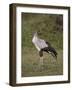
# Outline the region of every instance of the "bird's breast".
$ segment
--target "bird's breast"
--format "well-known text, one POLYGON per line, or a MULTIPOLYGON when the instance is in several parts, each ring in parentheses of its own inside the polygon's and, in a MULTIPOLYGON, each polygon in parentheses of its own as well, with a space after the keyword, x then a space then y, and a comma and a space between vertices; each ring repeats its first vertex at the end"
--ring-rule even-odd
POLYGON ((36 47, 39 52, 40 50, 40 48, 38 44, 38 39, 35 37, 33 37, 32 41, 35 46, 36 47))
POLYGON ((35 37, 33 37, 32 41, 34 44, 37 40, 37 38, 35 37))
POLYGON ((32 41, 35 46, 38 50, 39 51, 44 48, 49 46, 45 43, 45 41, 36 37, 33 37, 32 41))

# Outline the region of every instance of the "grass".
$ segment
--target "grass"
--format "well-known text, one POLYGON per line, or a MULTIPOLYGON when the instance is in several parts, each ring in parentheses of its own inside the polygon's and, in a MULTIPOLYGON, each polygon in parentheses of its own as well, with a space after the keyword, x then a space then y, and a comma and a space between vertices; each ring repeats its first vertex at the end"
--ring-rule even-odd
POLYGON ((44 60, 43 65, 40 65, 40 60, 37 50, 33 49, 28 49, 30 50, 26 49, 26 51, 24 48, 22 55, 23 53, 22 58, 22 76, 26 77, 33 76, 39 76, 54 75, 62 75, 63 73, 63 63, 62 54, 62 50, 58 51, 58 56, 56 61, 50 54, 44 53, 44 60))
POLYGON ((39 37, 43 38, 45 40, 50 42, 54 47, 54 48, 61 49, 62 49, 63 45, 63 27, 62 29, 63 25, 57 22, 60 21, 61 21, 61 22, 62 23, 62 21, 63 20, 60 20, 60 18, 62 18, 62 14, 61 16, 57 15, 51 15, 37 14, 31 14, 23 13, 22 16, 22 47, 24 47, 33 48, 32 41, 32 35, 34 31, 36 31, 42 34, 39 34, 39 37), (59 19, 58 18, 59 16, 59 19))
POLYGON ((62 75, 63 73, 63 16, 61 15, 46 14, 42 14, 22 13, 22 58, 21 65, 22 63, 21 68, 22 72, 21 73, 22 77, 38 76, 58 75, 62 75), (39 36, 41 38, 51 43, 51 44, 56 50, 58 54, 57 61, 53 58, 50 54, 44 53, 44 60, 43 65, 40 65, 40 58, 38 52, 32 43, 32 34, 35 30, 36 31, 40 33, 39 36))

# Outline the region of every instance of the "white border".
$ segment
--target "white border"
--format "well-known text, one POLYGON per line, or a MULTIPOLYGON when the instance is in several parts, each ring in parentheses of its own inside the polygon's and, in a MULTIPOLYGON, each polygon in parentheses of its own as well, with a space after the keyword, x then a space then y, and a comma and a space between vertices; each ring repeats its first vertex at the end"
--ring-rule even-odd
POLYGON ((16 10, 16 18, 17 16, 16 20, 17 24, 16 25, 17 30, 15 31, 17 31, 16 36, 17 41, 16 52, 16 83, 29 83, 40 82, 44 82, 59 81, 65 81, 63 80, 67 81, 68 79, 68 11, 67 10, 59 9, 54 9, 40 8, 33 8, 29 7, 31 8, 25 7, 17 7, 16 10), (21 77, 21 12, 33 13, 37 13, 52 14, 63 14, 63 75, 51 76, 46 76, 32 77, 21 77))

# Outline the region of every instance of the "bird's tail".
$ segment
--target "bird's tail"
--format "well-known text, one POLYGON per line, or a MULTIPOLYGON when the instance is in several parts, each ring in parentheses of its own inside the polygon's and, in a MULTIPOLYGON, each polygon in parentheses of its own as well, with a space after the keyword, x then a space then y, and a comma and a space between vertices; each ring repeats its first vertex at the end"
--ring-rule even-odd
POLYGON ((57 53, 55 49, 51 46, 49 48, 48 46, 47 52, 49 53, 54 57, 55 57, 56 60, 57 58, 57 53))
POLYGON ((51 48, 50 46, 48 51, 52 54, 51 55, 57 59, 57 54, 56 50, 52 47, 51 48))
POLYGON ((43 51, 44 51, 51 54, 56 60, 57 58, 57 53, 55 49, 51 46, 47 47, 44 48, 40 50, 43 51))

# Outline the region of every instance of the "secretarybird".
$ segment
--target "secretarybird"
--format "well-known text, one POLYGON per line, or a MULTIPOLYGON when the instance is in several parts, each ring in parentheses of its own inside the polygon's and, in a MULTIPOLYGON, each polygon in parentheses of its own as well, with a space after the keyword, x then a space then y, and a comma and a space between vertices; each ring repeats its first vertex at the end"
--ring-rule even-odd
POLYGON ((36 33, 35 31, 33 35, 32 41, 36 48, 39 52, 40 60, 40 64, 43 65, 43 52, 45 52, 50 53, 56 60, 57 58, 57 54, 56 50, 52 47, 50 43, 44 40, 39 38, 38 35, 37 31, 36 33))

